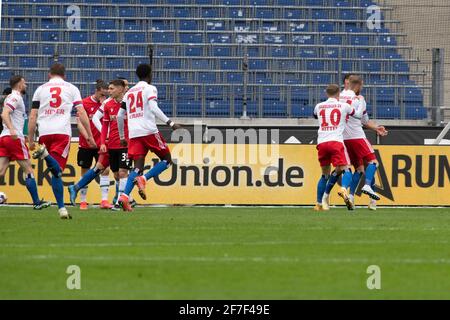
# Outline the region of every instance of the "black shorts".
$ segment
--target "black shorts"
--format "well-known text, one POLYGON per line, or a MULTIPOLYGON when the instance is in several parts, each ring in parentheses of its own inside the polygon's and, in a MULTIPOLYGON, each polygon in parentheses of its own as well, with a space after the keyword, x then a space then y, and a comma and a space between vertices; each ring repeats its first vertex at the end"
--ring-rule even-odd
POLYGON ((95 149, 79 148, 77 156, 77 163, 79 167, 86 169, 91 169, 94 158, 97 162, 98 161, 99 153, 99 149, 95 149))
POLYGON ((115 172, 119 171, 119 167, 121 169, 125 169, 129 170, 130 168, 130 162, 128 158, 128 151, 127 147, 122 149, 110 149, 108 150, 110 167, 111 171, 115 172))

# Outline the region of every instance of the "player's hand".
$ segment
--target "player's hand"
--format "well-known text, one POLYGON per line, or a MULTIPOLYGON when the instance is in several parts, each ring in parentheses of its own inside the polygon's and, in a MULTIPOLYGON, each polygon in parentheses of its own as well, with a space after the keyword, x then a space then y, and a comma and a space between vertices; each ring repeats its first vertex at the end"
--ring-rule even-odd
POLYGON ((16 130, 15 131, 14 129, 10 131, 10 135, 12 139, 13 140, 17 140, 18 138, 18 136, 16 130))
POLYGON ((376 128, 376 132, 378 135, 383 137, 388 135, 388 131, 386 130, 384 126, 379 126, 376 128))
POLYGON ((173 130, 176 130, 181 128, 183 127, 179 124, 175 123, 174 124, 172 127, 173 130))
POLYGON ((92 138, 94 137, 89 137, 87 140, 87 142, 90 148, 96 149, 97 147, 97 145, 94 139, 92 138))
POLYGON ((105 144, 102 144, 100 147, 100 153, 106 153, 107 152, 107 148, 105 144))
POLYGON ((36 145, 34 141, 30 141, 29 143, 29 147, 30 151, 34 151, 36 149, 36 145))
POLYGON ((120 141, 120 145, 124 147, 127 147, 128 144, 126 140, 125 139, 121 139, 120 141))

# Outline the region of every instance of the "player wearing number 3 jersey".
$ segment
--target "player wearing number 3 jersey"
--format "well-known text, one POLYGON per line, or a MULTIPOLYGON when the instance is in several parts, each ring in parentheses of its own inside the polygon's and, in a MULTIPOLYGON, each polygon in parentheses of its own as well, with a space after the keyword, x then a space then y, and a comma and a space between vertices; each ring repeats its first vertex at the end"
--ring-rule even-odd
POLYGON ((314 116, 319 120, 318 141, 317 149, 319 162, 322 169, 322 176, 318 184, 316 210, 323 210, 322 200, 331 171, 331 164, 334 166, 338 175, 343 174, 341 191, 338 193, 343 199, 347 206, 351 205, 347 190, 351 182, 352 174, 349 168, 350 160, 345 146, 343 140, 343 135, 348 117, 362 118, 362 111, 348 104, 339 101, 339 96, 340 90, 338 85, 329 85, 326 90, 328 100, 317 105, 314 110, 314 116))
POLYGON ((128 157, 134 162, 134 170, 129 174, 124 193, 120 196, 119 201, 125 211, 132 211, 131 207, 129 203, 129 196, 135 184, 137 184, 140 196, 145 200, 146 196, 145 191, 146 181, 157 176, 168 168, 172 162, 170 151, 156 124, 156 118, 169 125, 175 130, 181 126, 172 122, 159 108, 157 102, 157 90, 154 86, 150 85, 151 77, 151 66, 146 64, 140 64, 135 71, 140 81, 125 94, 120 111, 117 116, 117 121, 120 139, 122 145, 126 145, 124 126, 124 121, 126 116, 128 122, 129 138, 128 157), (150 171, 143 175, 145 160, 148 151, 152 151, 160 158, 160 162, 154 166, 150 171))
POLYGON ((34 94, 32 108, 29 119, 29 141, 31 150, 35 150, 35 145, 34 138, 37 124, 39 132, 39 142, 41 145, 33 155, 35 159, 39 158, 44 159, 52 175, 52 188, 58 204, 60 217, 64 219, 70 219, 71 217, 64 206, 63 185, 61 177, 64 170, 69 152, 71 135, 71 113, 73 108, 76 108, 79 119, 87 134, 87 142, 90 147, 96 148, 88 117, 82 103, 80 92, 78 88, 64 80, 65 72, 65 67, 61 64, 57 63, 51 66, 49 74, 49 81, 38 88, 34 94))

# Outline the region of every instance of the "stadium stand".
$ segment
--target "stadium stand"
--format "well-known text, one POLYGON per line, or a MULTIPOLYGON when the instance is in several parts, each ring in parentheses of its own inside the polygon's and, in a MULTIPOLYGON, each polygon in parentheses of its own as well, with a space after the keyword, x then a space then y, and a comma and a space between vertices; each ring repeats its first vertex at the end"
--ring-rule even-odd
POLYGON ((237 117, 241 116, 245 89, 249 116, 253 117, 280 118, 288 117, 311 118, 313 106, 324 98, 323 88, 331 82, 340 83, 344 74, 350 72, 360 73, 364 76, 366 88, 364 92, 372 117, 383 119, 427 119, 423 91, 411 78, 420 74, 412 69, 419 62, 411 57, 412 48, 403 44, 406 35, 399 32, 398 22, 390 20, 390 8, 383 8, 383 19, 380 29, 370 30, 367 25, 367 7, 377 4, 369 0, 140 0, 131 3, 127 1, 115 1, 113 5, 100 0, 79 1, 81 22, 79 30, 69 29, 67 25, 73 13, 66 2, 39 0, 31 1, 3 0, 2 30, 0 34, 0 86, 4 87, 12 73, 21 73, 29 80, 31 92, 46 79, 47 68, 54 60, 54 53, 68 69, 68 79, 78 85, 85 96, 93 91, 94 81, 98 78, 109 80, 120 76, 135 81, 134 70, 137 64, 148 61, 149 44, 154 50, 154 83, 159 89, 160 100, 164 110, 172 116, 195 117, 237 117), (244 85, 244 55, 248 55, 248 85, 244 85), (391 28, 386 27, 387 20, 391 28))

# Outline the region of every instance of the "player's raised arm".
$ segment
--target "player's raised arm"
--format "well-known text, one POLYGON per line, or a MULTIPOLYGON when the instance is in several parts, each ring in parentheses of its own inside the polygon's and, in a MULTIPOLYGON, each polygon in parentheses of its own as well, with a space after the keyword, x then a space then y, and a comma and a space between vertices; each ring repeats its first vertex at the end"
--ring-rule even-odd
POLYGON ((157 118, 168 125, 174 130, 181 128, 181 125, 176 123, 175 123, 169 119, 159 107, 156 101, 156 99, 153 99, 149 101, 151 111, 152 111, 156 118, 157 118))

